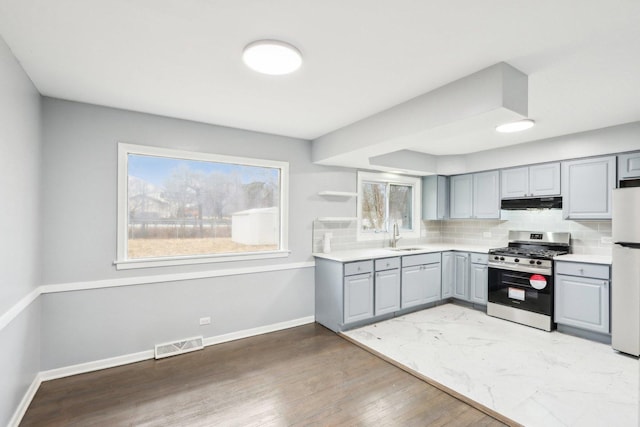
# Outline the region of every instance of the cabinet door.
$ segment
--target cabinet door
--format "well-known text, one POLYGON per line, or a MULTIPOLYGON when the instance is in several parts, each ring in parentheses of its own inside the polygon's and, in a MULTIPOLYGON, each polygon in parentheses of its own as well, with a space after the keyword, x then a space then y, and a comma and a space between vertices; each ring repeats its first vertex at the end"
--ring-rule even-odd
POLYGON ((450 217, 454 219, 460 219, 471 218, 473 213, 473 175, 469 174, 465 175, 461 175, 450 177, 450 217))
POLYGON ((449 298, 453 297, 453 293, 455 276, 455 272, 454 265, 455 265, 454 252, 443 252, 442 255, 441 277, 442 287, 441 295, 442 299, 449 298))
POLYGON ((441 300, 441 265, 439 262, 434 264, 428 264, 422 266, 423 270, 424 283, 425 289, 425 295, 424 302, 427 303, 432 302, 436 302, 441 300))
POLYGON ((473 218, 480 218, 484 219, 491 218, 500 218, 500 203, 499 180, 499 171, 486 172, 473 174, 473 218))
POLYGON ((562 175, 563 213, 565 219, 610 219, 612 215, 612 190, 616 184, 615 178, 616 174, 615 167, 617 159, 613 156, 562 162, 562 175))
POLYGON ((375 315, 379 315, 393 312, 399 310, 400 306, 400 269, 394 269, 378 272, 375 275, 375 315))
POLYGON ((640 152, 635 152, 637 153, 623 154, 618 156, 618 179, 640 178, 640 152))
POLYGON ((401 307, 404 308, 415 306, 424 303, 426 297, 425 284, 425 279, 422 266, 416 266, 406 267, 402 268, 401 295, 401 307))
POLYGON ((555 322, 571 326, 607 334, 610 332, 609 323, 609 280, 594 279, 561 275, 556 275, 555 286, 555 322))
POLYGON ((447 219, 449 210, 448 183, 448 178, 443 176, 430 175, 422 178, 422 220, 438 220, 447 219))
POLYGON ((532 166, 529 169, 529 196, 537 197, 548 196, 553 196, 560 195, 561 191, 560 182, 560 163, 553 163, 549 164, 545 164, 532 166))
POLYGON ((488 271, 488 267, 484 264, 476 264, 471 264, 470 283, 470 298, 471 302, 483 305, 487 305, 488 271))
POLYGON ((468 272, 468 253, 455 253, 454 258, 454 268, 455 272, 454 285, 454 298, 465 300, 469 300, 468 283, 469 279, 468 272))
POLYGON ((344 277, 344 324, 369 318, 373 316, 373 278, 371 273, 344 277))
POLYGON ((515 198, 526 197, 529 192, 529 168, 525 167, 520 168, 506 169, 501 171, 501 198, 515 198))

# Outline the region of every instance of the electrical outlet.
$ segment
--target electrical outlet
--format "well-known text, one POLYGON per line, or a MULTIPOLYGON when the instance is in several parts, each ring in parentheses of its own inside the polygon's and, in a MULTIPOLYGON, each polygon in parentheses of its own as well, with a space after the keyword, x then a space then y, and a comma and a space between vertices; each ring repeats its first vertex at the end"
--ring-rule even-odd
POLYGON ((608 236, 602 236, 601 239, 601 243, 604 244, 611 244, 612 242, 612 237, 608 236))
POLYGON ((492 237, 492 233, 490 232, 483 232, 483 237, 486 238, 490 238, 492 237))
POLYGON ((199 319, 199 323, 202 327, 202 325, 207 325, 211 323, 211 318, 209 317, 203 317, 199 319))

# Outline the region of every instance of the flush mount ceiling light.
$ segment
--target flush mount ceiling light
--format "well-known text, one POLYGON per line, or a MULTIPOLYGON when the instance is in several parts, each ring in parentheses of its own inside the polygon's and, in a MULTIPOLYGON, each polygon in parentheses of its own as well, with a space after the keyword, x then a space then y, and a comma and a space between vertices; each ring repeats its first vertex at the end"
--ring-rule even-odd
POLYGON ((503 133, 508 133, 522 131, 530 128, 535 125, 535 121, 531 119, 523 119, 517 121, 503 124, 496 127, 496 131, 503 133))
POLYGON ((259 40, 251 43, 244 48, 243 55, 243 60, 246 65, 253 70, 264 74, 273 75, 282 75, 291 73, 297 70, 302 64, 302 57, 300 51, 290 44, 281 41, 273 40, 259 40))

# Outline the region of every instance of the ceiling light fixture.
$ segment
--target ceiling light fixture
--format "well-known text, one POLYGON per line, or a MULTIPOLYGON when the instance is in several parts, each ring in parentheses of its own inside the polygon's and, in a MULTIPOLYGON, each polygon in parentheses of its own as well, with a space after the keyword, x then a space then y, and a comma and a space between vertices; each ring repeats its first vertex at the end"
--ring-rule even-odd
POLYGON ((242 57, 245 64, 253 70, 264 74, 273 75, 282 75, 291 73, 297 70, 302 65, 302 56, 299 50, 287 43, 275 40, 260 40, 251 43, 244 48, 242 57))
POLYGON ((517 121, 503 124, 496 127, 496 131, 503 133, 509 133, 522 131, 530 128, 535 125, 535 121, 531 119, 523 119, 517 121))

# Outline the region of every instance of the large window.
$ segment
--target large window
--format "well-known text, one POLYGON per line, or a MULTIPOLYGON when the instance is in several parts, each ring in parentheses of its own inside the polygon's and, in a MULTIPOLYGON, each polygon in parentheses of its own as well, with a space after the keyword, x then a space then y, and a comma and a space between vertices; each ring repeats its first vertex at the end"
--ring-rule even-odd
POLYGON ((420 237, 419 219, 420 183, 419 178, 380 173, 358 172, 358 239, 363 240, 389 238, 387 234, 393 229, 393 225, 397 224, 401 234, 407 237, 420 237))
POLYGON ((118 255, 116 263, 118 268, 130 268, 283 256, 287 255, 287 235, 286 228, 288 163, 173 150, 119 143, 118 224, 118 255))

